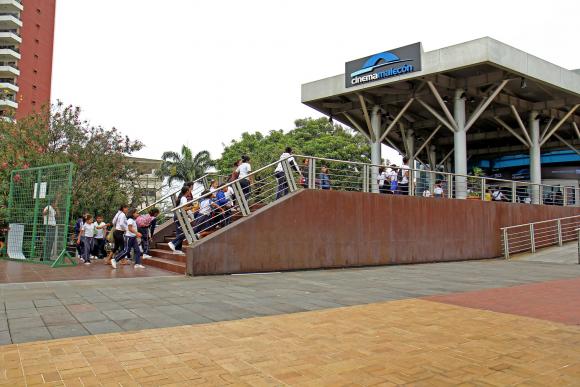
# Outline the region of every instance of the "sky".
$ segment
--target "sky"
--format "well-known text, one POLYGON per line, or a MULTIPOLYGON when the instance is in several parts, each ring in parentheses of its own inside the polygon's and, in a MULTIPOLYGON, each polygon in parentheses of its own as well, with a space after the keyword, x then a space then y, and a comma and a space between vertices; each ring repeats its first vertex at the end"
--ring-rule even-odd
MULTIPOLYGON (((137 154, 142 157, 157 158, 166 150, 179 151, 184 143, 194 151, 209 150, 214 158, 219 157, 224 145, 240 137, 243 132, 266 132, 277 129, 292 130, 296 118, 321 116, 300 102, 300 86, 304 83, 343 73, 346 61, 421 41, 425 52, 485 36, 491 37, 566 68, 580 68, 580 24, 576 18, 580 13, 580 0, 529 1, 485 1, 417 0, 410 2, 321 0, 265 1, 243 0, 202 1, 190 0, 57 0, 52 99, 82 107, 85 118, 95 125, 117 128, 132 138, 140 140, 147 146, 137 154)), ((385 152, 392 159, 397 152, 385 152)))

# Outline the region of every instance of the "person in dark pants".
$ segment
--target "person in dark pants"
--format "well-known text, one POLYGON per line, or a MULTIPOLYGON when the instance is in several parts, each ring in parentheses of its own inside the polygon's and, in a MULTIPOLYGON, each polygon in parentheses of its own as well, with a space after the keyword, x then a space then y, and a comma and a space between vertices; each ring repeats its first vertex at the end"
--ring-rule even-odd
POLYGON ((285 151, 280 157, 280 161, 277 165, 275 172, 275 176, 277 180, 278 186, 276 196, 276 200, 288 194, 289 190, 288 183, 284 171, 282 163, 283 160, 287 160, 291 167, 294 168, 301 176, 301 172, 295 160, 292 156, 292 147, 286 147, 285 151))
POLYGON ((83 255, 83 247, 81 235, 81 230, 84 224, 85 220, 85 215, 79 217, 76 222, 73 231, 74 229, 74 240, 76 248, 78 258, 81 258, 83 255), (79 243, 79 239, 80 237, 80 241, 79 243))
POLYGON ((93 255, 99 259, 103 259, 106 255, 105 248, 105 240, 107 228, 107 224, 103 220, 103 215, 97 215, 96 219, 93 255))
MULTIPOLYGON (((168 243, 169 248, 173 251, 174 254, 183 255, 182 246, 183 242, 185 239, 185 235, 182 228, 177 216, 177 212, 174 212, 174 222, 176 229, 176 237, 172 241, 168 243)), ((181 206, 189 202, 186 196, 191 193, 191 188, 187 186, 183 186, 177 200, 177 206, 181 206)), ((184 207, 184 210, 187 212, 191 207, 184 207)), ((187 216, 184 220, 189 222, 189 218, 187 216)))
POLYGON ((399 177, 398 189, 400 195, 409 195, 409 168, 408 164, 409 160, 406 156, 403 159, 403 164, 400 169, 399 172, 400 176, 399 177))
POLYGON ((48 259, 46 260, 51 260, 61 252, 53 252, 56 236, 57 224, 56 219, 57 215, 57 211, 53 205, 55 201, 51 201, 43 210, 43 221, 45 228, 45 240, 44 253, 40 260, 48 259))
POLYGON ((110 254, 106 264, 110 263, 112 256, 120 251, 124 249, 124 236, 127 229, 127 219, 128 205, 122 205, 115 216, 112 221, 113 231, 114 247, 110 254))
POLYGON ((237 167, 236 171, 240 180, 240 185, 242 189, 245 199, 248 200, 250 195, 251 190, 252 176, 248 176, 251 172, 250 157, 246 155, 242 156, 242 163, 237 167))
POLYGON ((120 252, 116 254, 111 262, 113 269, 117 269, 117 263, 122 259, 128 256, 131 250, 133 250, 134 254, 135 263, 134 268, 145 268, 141 263, 141 253, 137 239, 142 236, 137 230, 137 225, 135 220, 138 215, 138 211, 135 209, 133 209, 128 212, 129 216, 127 220, 127 229, 124 236, 124 249, 120 252))
POLYGON ((310 159, 306 158, 303 160, 301 184, 303 188, 308 188, 309 186, 309 160, 310 159))
POLYGON ((143 258, 152 258, 149 254, 150 244, 150 238, 153 236, 150 233, 150 226, 152 221, 158 216, 160 211, 156 208, 152 208, 147 214, 143 215, 139 215, 136 221, 138 229, 138 232, 142 234, 141 241, 141 245, 143 253, 143 258))

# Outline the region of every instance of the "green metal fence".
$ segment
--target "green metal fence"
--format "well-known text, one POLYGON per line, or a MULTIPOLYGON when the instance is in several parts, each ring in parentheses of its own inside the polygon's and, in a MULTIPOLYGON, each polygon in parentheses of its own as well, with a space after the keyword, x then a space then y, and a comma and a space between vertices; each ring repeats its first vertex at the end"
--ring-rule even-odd
POLYGON ((62 164, 12 171, 11 176, 7 218, 9 226, 3 258, 27 262, 48 264, 54 267, 76 265, 76 261, 72 259, 66 250, 68 236, 72 189, 73 163, 62 164))

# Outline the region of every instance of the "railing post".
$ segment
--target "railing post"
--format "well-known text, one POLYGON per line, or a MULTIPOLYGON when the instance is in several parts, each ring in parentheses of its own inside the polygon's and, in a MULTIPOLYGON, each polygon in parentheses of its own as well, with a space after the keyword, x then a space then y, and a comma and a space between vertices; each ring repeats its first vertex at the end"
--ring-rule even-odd
POLYGON ((413 169, 409 169, 408 172, 409 185, 408 183, 409 191, 409 196, 415 196, 415 181, 414 176, 415 178, 415 172, 413 169))
POLYGON ((568 187, 563 187, 564 192, 563 193, 563 206, 567 206, 568 200, 568 187))
POLYGON ((485 201, 486 185, 486 180, 485 178, 481 178, 481 200, 484 201, 485 201))
POLYGON ((286 180, 286 184, 288 187, 289 192, 295 192, 297 189, 296 181, 295 180, 288 159, 282 161, 282 165, 286 180))
POLYGON ((307 184, 309 189, 315 189, 316 187, 316 159, 312 158, 311 158, 309 162, 309 169, 308 180, 307 184))
POLYGON ((239 181, 236 181, 232 186, 234 191, 235 197, 241 212, 243 216, 247 216, 250 214, 250 210, 247 201, 243 192, 243 190, 239 181))
POLYGON ((563 241, 562 230, 561 219, 558 219, 557 222, 558 243, 559 246, 563 246, 563 241))
POLYGON ((512 195, 512 203, 516 203, 517 201, 517 197, 516 193, 517 189, 516 182, 514 181, 512 181, 511 191, 512 195))
POLYGON ((530 223, 530 236, 531 248, 531 252, 534 253, 536 252, 535 241, 535 230, 533 222, 531 225, 530 223))
POLYGON ((363 177, 362 182, 363 187, 362 188, 363 192, 369 192, 370 188, 369 179, 370 170, 369 166, 365 164, 366 165, 363 165, 362 173, 363 177))
POLYGON ((448 176, 447 174, 447 180, 448 198, 452 199, 453 197, 453 183, 454 185, 453 179, 453 175, 449 174, 448 176))
POLYGON ((198 239, 190 223, 189 218, 186 211, 182 208, 181 208, 175 212, 179 223, 184 234, 189 244, 191 244, 198 239))
POLYGON ((544 186, 540 185, 538 187, 538 203, 539 205, 543 205, 544 204, 543 191, 543 187, 544 186))
POLYGON ((510 255, 509 254, 509 248, 508 233, 508 229, 506 228, 503 229, 504 255, 505 259, 509 259, 510 255))

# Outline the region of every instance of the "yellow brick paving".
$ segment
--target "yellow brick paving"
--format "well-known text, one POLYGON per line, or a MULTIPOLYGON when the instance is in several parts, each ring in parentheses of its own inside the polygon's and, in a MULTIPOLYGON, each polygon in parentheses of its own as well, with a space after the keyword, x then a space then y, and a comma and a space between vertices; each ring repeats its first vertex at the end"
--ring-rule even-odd
POLYGON ((309 386, 338 385, 398 385, 429 386, 463 385, 492 386, 517 385, 541 386, 580 385, 580 327, 415 299, 319 311, 217 323, 91 336, 4 346, 0 348, 0 385, 19 386, 145 386, 242 385, 265 386, 300 385, 309 386))

